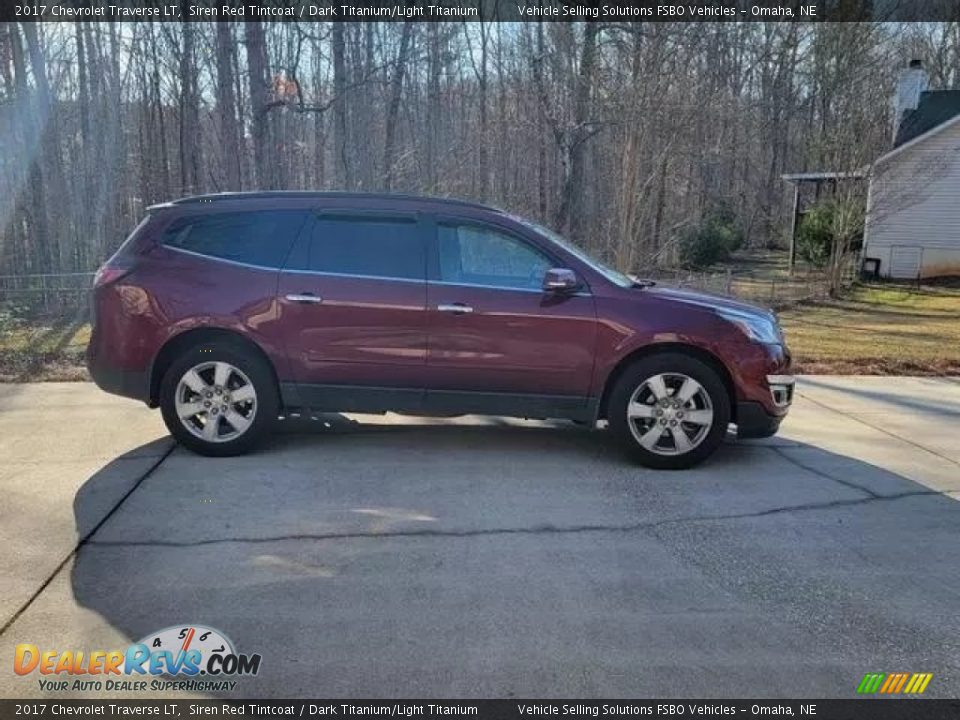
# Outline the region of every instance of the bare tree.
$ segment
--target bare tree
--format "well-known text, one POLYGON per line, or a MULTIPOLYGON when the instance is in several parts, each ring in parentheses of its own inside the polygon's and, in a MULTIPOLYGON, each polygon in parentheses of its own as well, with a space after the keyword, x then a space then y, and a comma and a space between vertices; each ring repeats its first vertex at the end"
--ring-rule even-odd
POLYGON ((399 46, 390 77, 386 117, 385 122, 384 165, 383 187, 387 190, 392 189, 394 184, 397 126, 404 79, 409 53, 411 36, 413 31, 413 22, 408 20, 403 23, 399 46))
POLYGON ((255 178, 259 187, 272 189, 274 177, 271 171, 272 160, 268 148, 268 86, 269 88, 267 59, 263 25, 260 21, 251 20, 244 25, 246 35, 249 95, 250 101, 251 129, 254 157, 255 178))
POLYGON ((347 80, 345 58, 344 24, 334 23, 332 33, 334 113, 334 145, 336 154, 335 165, 336 172, 335 181, 340 187, 352 188, 354 184, 353 171, 349 146, 347 100, 347 80))
POLYGON ((417 32, 415 23, 263 23, 252 18, 244 23, 99 23, 0 24, 0 258, 5 272, 89 270, 109 254, 148 205, 185 193, 244 188, 384 189, 474 197, 552 225, 627 271, 675 261, 679 241, 721 207, 755 246, 782 243, 790 217, 778 177, 785 171, 866 168, 890 147, 888 99, 895 69, 912 57, 922 57, 938 90, 960 86, 960 22, 915 25, 747 23, 434 23, 417 32))
POLYGON ((242 186, 240 142, 234 86, 235 45, 232 27, 227 23, 216 23, 217 36, 216 57, 217 79, 217 98, 223 153, 224 181, 224 190, 240 190, 242 186))

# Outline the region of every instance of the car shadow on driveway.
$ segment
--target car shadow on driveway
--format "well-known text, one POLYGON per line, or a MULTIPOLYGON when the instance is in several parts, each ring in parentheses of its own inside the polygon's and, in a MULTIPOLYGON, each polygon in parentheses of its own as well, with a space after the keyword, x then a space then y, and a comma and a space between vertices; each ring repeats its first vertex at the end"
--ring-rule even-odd
MULTIPOLYGON (((960 559, 955 551, 960 507, 954 500, 881 468, 796 442, 727 443, 707 465, 685 472, 655 472, 629 464, 600 433, 566 425, 493 422, 476 426, 443 419, 381 425, 327 416, 290 426, 257 456, 205 459, 178 448, 140 484, 79 550, 70 576, 75 599, 133 641, 170 625, 204 624, 221 630, 241 652, 262 654, 260 674, 240 679, 227 697, 479 697, 852 696, 865 671, 933 672, 927 696, 954 696, 959 689, 960 559)), ((104 514, 96 499, 110 476, 109 465, 88 480, 74 499, 77 528, 95 527, 104 514)))

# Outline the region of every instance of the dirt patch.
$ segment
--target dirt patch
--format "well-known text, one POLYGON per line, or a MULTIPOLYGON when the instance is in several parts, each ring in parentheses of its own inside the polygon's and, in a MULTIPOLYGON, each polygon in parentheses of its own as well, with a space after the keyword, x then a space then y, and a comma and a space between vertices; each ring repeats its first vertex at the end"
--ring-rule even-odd
POLYGON ((59 353, 43 353, 35 354, 27 352, 4 351, 0 353, 0 382, 6 383, 17 382, 83 381, 91 380, 81 357, 59 353))
POLYGON ((85 366, 85 351, 92 329, 86 319, 86 307, 67 308, 61 313, 35 311, 28 307, 8 303, 0 305, 0 382, 68 381, 89 379, 85 366))

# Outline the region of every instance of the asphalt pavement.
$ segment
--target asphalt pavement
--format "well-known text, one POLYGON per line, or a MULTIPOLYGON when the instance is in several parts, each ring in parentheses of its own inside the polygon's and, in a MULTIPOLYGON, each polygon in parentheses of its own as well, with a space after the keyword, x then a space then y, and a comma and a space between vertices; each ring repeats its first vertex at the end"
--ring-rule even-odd
POLYGON ((128 691, 46 692, 35 673, 21 678, 10 671, 17 642, 63 651, 120 649, 162 627, 198 623, 222 630, 241 652, 262 654, 261 671, 218 697, 851 697, 866 672, 932 672, 926 697, 960 696, 960 381, 955 378, 811 377, 801 380, 795 406, 777 438, 728 442, 714 458, 691 472, 657 472, 631 465, 602 433, 571 425, 472 417, 449 419, 349 415, 283 422, 280 435, 257 456, 204 459, 172 445, 156 412, 83 383, 0 385, 0 579, 0 668, 0 697, 140 697, 128 691))

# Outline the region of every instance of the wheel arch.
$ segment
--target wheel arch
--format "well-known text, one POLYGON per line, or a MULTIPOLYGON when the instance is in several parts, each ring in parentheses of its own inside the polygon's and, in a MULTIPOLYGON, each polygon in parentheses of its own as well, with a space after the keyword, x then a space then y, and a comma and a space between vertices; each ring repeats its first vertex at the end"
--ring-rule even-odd
POLYGON ((262 358, 269 368, 279 397, 279 379, 273 362, 260 345, 246 336, 234 330, 214 327, 200 327, 181 332, 168 339, 157 354, 150 368, 150 384, 149 407, 157 407, 159 403, 160 387, 164 375, 177 357, 189 348, 202 343, 223 342, 252 353, 262 358))
POLYGON ((641 359, 657 355, 671 353, 682 354, 699 360, 716 371, 720 377, 728 394, 731 411, 731 422, 736 422, 736 409, 737 405, 735 385, 731 374, 723 362, 713 353, 699 346, 678 342, 670 342, 645 345, 624 356, 607 376, 598 409, 598 419, 606 418, 611 391, 625 370, 631 365, 641 359))

